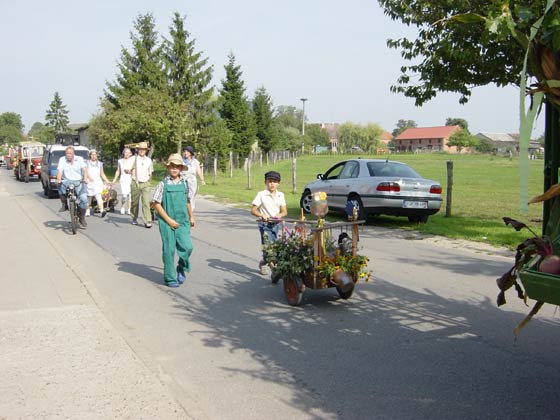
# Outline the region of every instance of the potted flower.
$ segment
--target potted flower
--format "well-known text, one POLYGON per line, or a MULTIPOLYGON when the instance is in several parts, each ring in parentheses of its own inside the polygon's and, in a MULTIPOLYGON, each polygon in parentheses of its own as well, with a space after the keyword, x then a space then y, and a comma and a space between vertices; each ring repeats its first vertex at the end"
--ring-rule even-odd
POLYGON ((346 290, 353 288, 353 283, 359 279, 369 280, 371 274, 367 269, 367 265, 369 260, 366 256, 344 252, 337 248, 334 253, 326 254, 318 263, 316 268, 318 275, 336 284, 339 289, 346 290))
POLYGON ((312 238, 306 240, 294 231, 288 235, 280 235, 277 240, 271 243, 265 244, 264 250, 267 260, 274 265, 273 275, 277 281, 281 278, 291 278, 303 275, 313 269, 313 243, 312 238))

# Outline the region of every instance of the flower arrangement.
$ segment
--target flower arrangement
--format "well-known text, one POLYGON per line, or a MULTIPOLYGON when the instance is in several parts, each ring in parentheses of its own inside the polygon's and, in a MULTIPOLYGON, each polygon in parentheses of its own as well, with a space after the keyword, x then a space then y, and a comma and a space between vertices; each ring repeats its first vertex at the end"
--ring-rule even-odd
POLYGON ((364 279, 368 282, 372 274, 367 268, 369 259, 362 255, 352 255, 351 247, 344 243, 338 243, 329 239, 324 240, 323 257, 320 262, 314 255, 314 248, 313 237, 305 238, 295 231, 287 235, 280 235, 275 242, 265 243, 263 248, 266 256, 266 260, 275 266, 274 271, 281 278, 287 278, 304 275, 311 272, 315 266, 318 276, 327 279, 331 279, 337 270, 342 270, 355 279, 364 279))
POLYGON ((264 249, 267 260, 275 265, 275 272, 282 278, 287 278, 301 275, 306 272, 310 271, 313 267, 313 238, 305 239, 294 231, 288 235, 280 235, 275 242, 265 244, 264 249))
POLYGON ((353 278, 369 280, 371 276, 371 272, 366 268, 369 260, 366 256, 356 254, 354 256, 348 253, 344 253, 337 249, 333 254, 324 256, 322 260, 318 262, 317 271, 320 276, 327 278, 332 278, 334 274, 337 270, 341 270, 349 274, 353 278))

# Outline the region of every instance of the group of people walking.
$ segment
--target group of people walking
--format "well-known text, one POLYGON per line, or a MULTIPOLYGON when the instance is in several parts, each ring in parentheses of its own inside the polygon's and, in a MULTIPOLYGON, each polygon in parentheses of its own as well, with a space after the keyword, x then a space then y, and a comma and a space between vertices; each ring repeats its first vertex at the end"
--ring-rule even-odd
POLYGON ((132 225, 137 225, 140 215, 146 228, 152 228, 152 210, 157 214, 160 223, 158 223, 163 246, 162 257, 164 264, 164 282, 170 287, 177 287, 185 281, 186 274, 190 269, 189 258, 192 251, 192 244, 190 238, 190 228, 194 226, 194 198, 198 190, 198 177, 205 184, 203 171, 192 146, 186 146, 183 150, 183 156, 177 153, 171 155, 165 163, 168 174, 156 187, 152 194, 151 182, 154 169, 152 159, 147 155, 148 147, 147 141, 136 144, 137 153, 133 155, 131 148, 125 148, 120 159, 112 183, 105 175, 102 162, 98 160, 97 152, 93 149, 89 153, 87 161, 76 155, 73 146, 67 146, 64 156, 59 159, 57 170, 57 182, 62 205, 60 211, 67 211, 66 193, 68 186, 74 184, 79 197, 79 222, 84 229, 87 225, 85 218, 91 214, 90 208, 95 198, 101 218, 105 216, 107 211, 105 207, 102 194, 106 184, 111 185, 119 181, 121 193, 121 214, 130 214, 132 225), (177 252, 179 260, 176 267, 174 261, 177 252))
MULTIPOLYGON (((198 190, 198 177, 205 184, 203 172, 199 161, 195 158, 193 146, 185 146, 182 157, 179 153, 171 154, 165 163, 167 170, 167 176, 157 184, 155 190, 151 193, 151 182, 154 169, 152 159, 147 155, 148 145, 145 141, 136 145, 137 153, 133 155, 130 148, 125 148, 119 161, 112 183, 119 181, 121 193, 121 214, 130 214, 132 225, 138 225, 140 211, 145 228, 152 228, 152 209, 160 219, 158 224, 162 243, 163 275, 165 284, 170 287, 177 287, 184 282, 190 269, 189 259, 193 249, 189 230, 196 225, 193 213, 195 206, 195 196, 198 190), (175 253, 178 257, 178 261, 175 265, 175 253)), ((104 183, 110 184, 95 150, 91 150, 87 162, 75 155, 73 146, 67 146, 64 156, 59 159, 57 177, 62 205, 61 211, 67 210, 66 191, 70 184, 75 184, 79 197, 79 219, 82 227, 87 226, 85 218, 89 213, 89 206, 95 197, 102 217, 106 215, 102 194, 104 183)), ((265 189, 259 192, 252 203, 251 213, 260 219, 259 228, 262 245, 277 238, 279 224, 272 221, 287 216, 286 202, 283 194, 277 190, 282 176, 276 171, 270 171, 265 174, 265 189)), ((266 269, 269 264, 263 251, 263 258, 259 264, 261 274, 266 274, 266 269)))

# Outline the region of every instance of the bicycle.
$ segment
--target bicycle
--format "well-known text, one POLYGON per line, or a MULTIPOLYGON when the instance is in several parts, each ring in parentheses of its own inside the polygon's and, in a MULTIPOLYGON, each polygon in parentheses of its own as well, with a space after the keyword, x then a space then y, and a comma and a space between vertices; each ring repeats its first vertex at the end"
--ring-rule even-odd
POLYGON ((75 235, 77 232, 79 221, 79 208, 78 204, 79 198, 76 193, 76 189, 75 185, 71 183, 68 186, 66 194, 67 196, 67 204, 70 215, 70 221, 73 235, 75 235))

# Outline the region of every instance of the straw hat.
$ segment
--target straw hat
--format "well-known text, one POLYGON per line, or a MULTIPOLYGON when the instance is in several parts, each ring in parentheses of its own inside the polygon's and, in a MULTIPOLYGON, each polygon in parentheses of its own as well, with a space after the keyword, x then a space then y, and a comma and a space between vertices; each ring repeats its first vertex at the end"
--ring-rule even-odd
POLYGON ((176 153, 170 155, 165 165, 168 166, 171 164, 173 164, 177 166, 180 166, 182 170, 186 169, 186 167, 180 154, 176 153))
POLYGON ((138 142, 137 148, 140 149, 148 149, 149 147, 147 142, 140 142, 139 144, 138 142))

